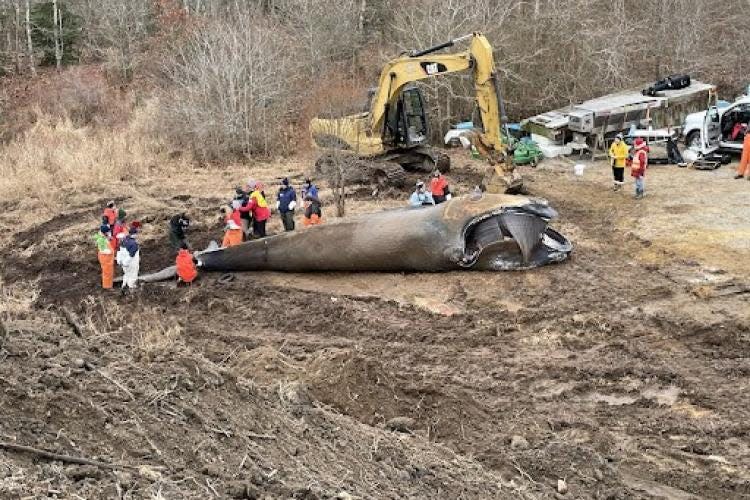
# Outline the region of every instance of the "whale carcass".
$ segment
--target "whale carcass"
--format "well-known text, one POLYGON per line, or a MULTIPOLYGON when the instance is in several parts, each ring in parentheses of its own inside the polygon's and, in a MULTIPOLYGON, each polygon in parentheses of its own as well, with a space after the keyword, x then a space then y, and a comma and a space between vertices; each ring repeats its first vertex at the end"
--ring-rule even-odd
MULTIPOLYGON (((528 269, 565 260, 572 251, 572 242, 547 225, 558 214, 545 201, 522 196, 477 193, 471 196, 457 197, 440 205, 411 208, 401 208, 347 218, 298 231, 284 233, 230 247, 195 253, 201 270, 226 272, 267 270, 289 272, 358 271, 403 272, 435 272, 466 269, 499 271, 528 269)), ((174 277, 174 268, 167 268, 159 273, 140 277, 144 282, 174 277)))

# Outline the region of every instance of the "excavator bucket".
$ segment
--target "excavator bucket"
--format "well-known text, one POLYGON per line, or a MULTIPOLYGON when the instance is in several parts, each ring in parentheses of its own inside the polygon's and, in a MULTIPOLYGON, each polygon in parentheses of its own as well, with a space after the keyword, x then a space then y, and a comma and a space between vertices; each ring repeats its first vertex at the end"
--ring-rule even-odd
POLYGON ((523 180, 520 174, 514 170, 506 170, 500 165, 489 166, 487 173, 484 178, 483 183, 487 192, 493 194, 519 194, 524 193, 523 180))

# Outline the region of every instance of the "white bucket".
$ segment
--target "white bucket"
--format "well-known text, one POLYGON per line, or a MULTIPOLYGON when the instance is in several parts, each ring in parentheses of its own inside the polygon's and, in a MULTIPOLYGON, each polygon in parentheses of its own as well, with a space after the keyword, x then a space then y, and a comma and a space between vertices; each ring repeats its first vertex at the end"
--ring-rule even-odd
POLYGON ((585 168, 585 165, 583 164, 578 164, 574 165, 574 172, 576 176, 583 176, 585 168))

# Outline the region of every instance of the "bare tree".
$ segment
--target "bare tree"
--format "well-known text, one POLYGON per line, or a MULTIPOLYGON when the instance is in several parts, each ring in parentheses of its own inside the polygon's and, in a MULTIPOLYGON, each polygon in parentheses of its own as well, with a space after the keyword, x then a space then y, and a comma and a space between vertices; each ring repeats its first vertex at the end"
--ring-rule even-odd
POLYGON ((95 57, 105 61, 111 74, 126 82, 131 79, 138 64, 147 48, 155 17, 152 0, 78 0, 74 7, 76 12, 84 19, 84 42, 89 52, 95 57))
POLYGON ((32 39, 31 14, 30 16, 31 11, 30 0, 25 0, 25 20, 27 43, 27 56, 30 70, 33 76, 35 77, 37 73, 34 55, 34 49, 32 39))
POLYGON ((293 39, 280 26, 267 21, 260 21, 251 12, 238 12, 231 21, 212 22, 193 32, 189 39, 174 45, 171 57, 165 60, 162 72, 169 86, 162 99, 163 116, 167 123, 175 124, 175 138, 185 146, 201 144, 197 152, 201 158, 214 159, 259 153, 265 155, 283 150, 286 132, 298 106, 296 87, 299 78, 297 52, 293 39))
POLYGON ((18 74, 21 70, 21 54, 22 54, 20 38, 21 29, 20 0, 14 0, 13 4, 14 16, 13 36, 14 40, 15 64, 15 73, 18 74))
POLYGON ((61 27, 62 21, 60 12, 58 6, 58 0, 53 0, 53 38, 55 54, 56 67, 58 71, 61 69, 63 55, 62 38, 61 34, 62 32, 61 27))
POLYGON ((329 64, 344 60, 351 61, 362 44, 360 21, 362 14, 362 0, 338 0, 334 2, 327 0, 274 0, 274 15, 280 23, 290 28, 301 45, 300 57, 304 60, 306 69, 318 73, 320 64, 329 64))

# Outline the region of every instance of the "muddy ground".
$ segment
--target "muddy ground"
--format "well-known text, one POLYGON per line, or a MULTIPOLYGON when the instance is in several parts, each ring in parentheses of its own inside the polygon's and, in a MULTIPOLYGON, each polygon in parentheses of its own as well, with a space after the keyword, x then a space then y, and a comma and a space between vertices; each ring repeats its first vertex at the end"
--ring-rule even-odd
MULTIPOLYGON (((32 454, 0 450, 0 490, 6 498, 428 498, 750 498, 750 405, 746 396, 750 387, 750 246, 750 182, 731 180, 731 171, 701 172, 662 166, 650 169, 645 200, 610 191, 606 164, 592 162, 582 178, 574 177, 569 162, 550 161, 533 170, 524 169, 530 193, 547 198, 561 214, 555 225, 577 244, 573 258, 564 264, 518 273, 376 274, 237 274, 229 283, 207 274, 191 288, 176 288, 172 283, 149 285, 128 298, 98 289, 98 266, 90 237, 102 199, 81 200, 38 223, 12 224, 24 205, 4 206, 2 276, 4 339, 0 336, 0 440, 123 466, 115 469, 50 460, 32 454), (569 492, 557 492, 562 478, 569 492)), ((197 219, 190 238, 198 248, 221 233, 214 216, 223 190, 231 193, 232 183, 211 172, 196 172, 206 183, 191 192, 177 182, 167 188, 151 187, 119 201, 145 222, 142 269, 154 270, 172 263, 163 227, 169 214, 184 207, 197 219)), ((466 192, 481 176, 481 167, 456 153, 453 172, 455 191, 466 192)), ((347 204, 352 213, 402 204, 400 198, 371 199, 362 191, 347 204)), ((276 166, 264 166, 263 173, 282 175, 276 166)))

